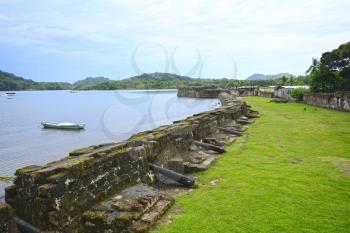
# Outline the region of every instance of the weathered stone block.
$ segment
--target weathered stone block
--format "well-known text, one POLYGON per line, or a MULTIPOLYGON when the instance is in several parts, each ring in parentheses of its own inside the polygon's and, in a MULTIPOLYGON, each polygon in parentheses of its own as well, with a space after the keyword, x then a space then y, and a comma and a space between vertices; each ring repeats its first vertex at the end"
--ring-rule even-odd
POLYGON ((3 203, 0 203, 0 233, 18 233, 18 230, 15 222, 13 218, 14 216, 14 212, 12 208, 7 204, 3 203))
POLYGON ((184 167, 183 162, 184 162, 182 158, 173 158, 175 159, 170 159, 167 164, 167 166, 169 169, 178 173, 182 173, 183 175, 184 171, 184 167))

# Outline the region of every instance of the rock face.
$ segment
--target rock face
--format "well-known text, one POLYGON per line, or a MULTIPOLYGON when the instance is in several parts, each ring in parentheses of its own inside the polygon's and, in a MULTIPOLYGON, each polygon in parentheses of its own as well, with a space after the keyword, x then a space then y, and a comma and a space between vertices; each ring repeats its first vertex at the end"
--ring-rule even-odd
POLYGON ((240 100, 239 100, 232 95, 225 92, 221 92, 218 96, 221 104, 224 106, 226 106, 230 105, 234 103, 240 103, 240 100))
POLYGON ((337 110, 346 111, 350 111, 350 92, 335 92, 337 93, 333 93, 327 94, 323 93, 305 94, 304 97, 304 103, 321 107, 329 108, 337 110))
POLYGON ((159 191, 149 186, 143 184, 139 184, 126 189, 110 198, 110 199, 97 204, 83 214, 81 222, 81 232, 101 233, 109 230, 109 232, 144 232, 163 215, 173 202, 173 199, 164 195, 159 191))
POLYGON ((7 204, 4 203, 0 203, 0 233, 18 233, 18 231, 15 222, 13 218, 14 216, 14 212, 12 208, 7 204))
POLYGON ((219 96, 223 106, 211 111, 204 112, 166 126, 136 134, 126 141, 93 146, 72 151, 69 156, 57 161, 41 166, 30 166, 17 170, 14 185, 7 188, 5 199, 15 210, 16 215, 42 230, 64 232, 145 232, 171 204, 172 200, 150 187, 162 178, 149 170, 149 162, 168 168, 176 169, 180 172, 206 170, 215 159, 216 153, 212 151, 197 147, 193 144, 193 140, 220 145, 234 141, 233 136, 219 132, 217 127, 225 127, 238 130, 244 128, 234 120, 245 120, 241 116, 251 113, 244 102, 240 102, 227 93, 222 94, 218 91, 203 91, 201 95, 215 97, 219 96))

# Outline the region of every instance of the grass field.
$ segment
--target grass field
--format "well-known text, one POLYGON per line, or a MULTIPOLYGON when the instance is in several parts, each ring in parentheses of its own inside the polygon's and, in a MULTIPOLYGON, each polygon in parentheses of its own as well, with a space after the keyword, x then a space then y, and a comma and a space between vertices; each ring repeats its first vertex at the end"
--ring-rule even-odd
POLYGON ((301 104, 283 104, 269 103, 269 99, 257 97, 248 97, 247 101, 256 110, 260 112, 261 116, 236 143, 227 148, 228 152, 223 155, 211 169, 198 175, 200 182, 199 188, 178 198, 172 212, 178 213, 172 220, 171 224, 161 226, 159 232, 174 232, 178 233, 199 232, 298 232, 350 232, 350 113, 338 112, 301 104), (217 185, 212 185, 214 179, 219 181, 217 185))

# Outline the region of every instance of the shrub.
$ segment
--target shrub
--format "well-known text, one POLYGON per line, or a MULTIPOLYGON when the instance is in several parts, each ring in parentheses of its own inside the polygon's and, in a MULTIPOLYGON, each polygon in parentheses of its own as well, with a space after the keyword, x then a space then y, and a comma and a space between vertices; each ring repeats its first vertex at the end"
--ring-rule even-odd
POLYGON ((291 96, 297 100, 295 101, 302 102, 303 100, 304 94, 308 93, 309 91, 308 89, 302 88, 295 88, 297 89, 293 89, 291 93, 291 96))
POLYGON ((270 102, 277 103, 287 103, 290 101, 288 99, 278 98, 272 98, 274 99, 270 100, 270 102))

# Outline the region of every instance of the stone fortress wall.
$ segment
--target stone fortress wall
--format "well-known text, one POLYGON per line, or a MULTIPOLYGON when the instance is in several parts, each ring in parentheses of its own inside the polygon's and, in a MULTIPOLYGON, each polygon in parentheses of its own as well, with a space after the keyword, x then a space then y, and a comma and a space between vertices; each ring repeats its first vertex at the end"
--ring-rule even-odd
MULTIPOLYGON (((150 163, 181 173, 187 173, 204 170, 215 160, 217 154, 202 145, 216 148, 232 142, 235 136, 219 131, 220 126, 233 130, 245 130, 242 124, 248 123, 246 116, 254 116, 257 112, 250 110, 245 103, 236 99, 231 91, 219 89, 202 89, 187 88, 178 90, 178 95, 184 97, 207 98, 220 98, 222 106, 210 111, 203 112, 165 126, 136 134, 126 141, 91 146, 73 151, 66 158, 40 166, 28 166, 17 170, 14 184, 6 189, 6 204, 0 210, 9 215, 15 215, 41 230, 47 232, 144 232, 173 204, 173 199, 155 188, 161 178, 150 169, 150 163)), ((15 232, 11 218, 0 220, 0 229, 13 229, 9 232, 15 232)))
MULTIPOLYGON (((212 98, 221 92, 229 93, 238 96, 259 96, 269 98, 275 98, 274 93, 267 92, 261 91, 256 88, 251 87, 232 89, 228 88, 224 89, 223 88, 207 87, 185 87, 180 89, 179 87, 178 96, 201 98, 212 98)), ((304 96, 303 103, 312 105, 320 107, 328 108, 341 111, 350 111, 350 91, 341 91, 333 93, 319 93, 305 94, 304 96)))
POLYGON ((303 101, 304 103, 320 107, 328 108, 336 110, 345 111, 349 111, 350 113, 350 92, 338 92, 334 93, 320 93, 308 94, 304 95, 304 99, 303 101))

